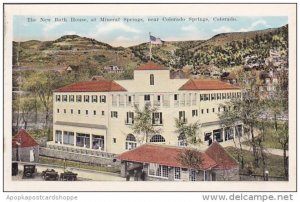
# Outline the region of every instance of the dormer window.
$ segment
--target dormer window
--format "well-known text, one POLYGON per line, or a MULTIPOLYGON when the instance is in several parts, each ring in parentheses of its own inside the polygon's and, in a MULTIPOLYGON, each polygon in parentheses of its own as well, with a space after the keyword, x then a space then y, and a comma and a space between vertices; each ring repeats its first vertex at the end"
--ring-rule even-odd
POLYGON ((154 75, 152 74, 150 74, 150 85, 154 85, 154 75))

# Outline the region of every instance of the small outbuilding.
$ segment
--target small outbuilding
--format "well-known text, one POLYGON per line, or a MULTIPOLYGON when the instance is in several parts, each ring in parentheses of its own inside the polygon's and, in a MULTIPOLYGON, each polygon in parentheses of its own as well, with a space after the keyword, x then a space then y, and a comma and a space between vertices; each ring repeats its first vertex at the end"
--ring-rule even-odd
POLYGON ((12 138, 12 161, 32 162, 38 162, 39 158, 39 145, 33 137, 24 129, 20 129, 18 133, 12 138))
POLYGON ((185 147, 179 147, 155 144, 145 144, 132 150, 123 153, 117 156, 117 159, 121 161, 121 176, 129 179, 134 176, 134 180, 161 181, 239 181, 239 164, 219 143, 215 142, 210 145, 208 149, 204 151, 200 151, 185 147), (182 161, 182 155, 188 154, 187 150, 193 150, 194 156, 190 158, 199 158, 200 160, 189 165, 182 161))

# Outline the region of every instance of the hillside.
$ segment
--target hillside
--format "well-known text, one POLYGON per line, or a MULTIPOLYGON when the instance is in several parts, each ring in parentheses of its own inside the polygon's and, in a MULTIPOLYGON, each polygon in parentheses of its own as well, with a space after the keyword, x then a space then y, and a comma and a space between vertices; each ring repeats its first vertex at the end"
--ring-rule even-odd
MULTIPOLYGON (((282 50, 286 52, 288 43, 288 25, 278 28, 247 32, 239 32, 218 34, 208 40, 188 41, 167 41, 162 45, 153 45, 152 52, 153 60, 158 63, 174 68, 181 68, 187 65, 194 67, 200 67, 203 65, 214 65, 220 68, 239 66, 244 64, 245 58, 253 55, 262 61, 269 56, 270 49, 282 50)), ((99 70, 103 71, 103 67, 107 65, 116 65, 131 69, 142 63, 149 61, 149 43, 144 43, 127 48, 119 47, 113 47, 110 45, 90 38, 82 37, 75 35, 67 35, 53 41, 40 41, 34 40, 23 42, 13 42, 13 65, 21 67, 41 68, 54 69, 65 68, 70 65, 75 65, 82 69, 99 70)))
POLYGON ((132 58, 131 50, 121 47, 113 47, 108 44, 92 39, 75 35, 66 35, 54 41, 38 41, 34 40, 23 42, 13 42, 13 65, 24 67, 39 68, 48 68, 53 69, 65 68, 70 65, 75 65, 81 68, 101 68, 106 65, 111 65, 112 63, 116 65, 129 65, 132 63, 140 61, 136 58, 132 58))

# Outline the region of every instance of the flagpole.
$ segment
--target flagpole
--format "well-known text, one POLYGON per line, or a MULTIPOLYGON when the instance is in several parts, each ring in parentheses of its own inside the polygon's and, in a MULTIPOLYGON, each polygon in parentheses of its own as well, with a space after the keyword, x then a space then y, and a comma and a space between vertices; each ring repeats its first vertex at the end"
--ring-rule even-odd
POLYGON ((149 32, 149 41, 150 45, 149 43, 149 48, 150 62, 152 58, 152 46, 151 39, 150 35, 151 37, 151 32, 149 32))

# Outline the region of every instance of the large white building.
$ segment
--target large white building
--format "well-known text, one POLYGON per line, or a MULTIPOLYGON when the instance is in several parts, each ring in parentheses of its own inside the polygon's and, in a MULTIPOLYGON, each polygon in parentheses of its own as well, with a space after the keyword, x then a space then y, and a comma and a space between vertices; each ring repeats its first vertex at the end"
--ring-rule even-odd
POLYGON ((158 109, 152 116, 153 125, 162 129, 160 134, 153 134, 149 142, 183 146, 185 145, 184 136, 176 133, 175 118, 177 118, 190 123, 198 121, 201 125, 199 135, 204 144, 208 144, 209 139, 222 143, 230 140, 234 138, 236 134, 241 134, 242 126, 238 125, 234 128, 222 128, 217 115, 225 109, 219 105, 233 98, 241 98, 241 92, 239 88, 230 84, 216 80, 204 80, 170 79, 170 73, 168 69, 153 63, 149 63, 139 67, 134 72, 134 79, 130 80, 117 80, 113 81, 105 80, 88 81, 75 83, 58 89, 54 92, 53 115, 53 139, 55 144, 62 144, 66 146, 84 148, 94 150, 100 150, 111 153, 120 153, 138 146, 137 135, 133 133, 131 126, 134 122, 134 115, 135 105, 142 109, 146 104, 158 109))

